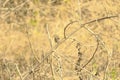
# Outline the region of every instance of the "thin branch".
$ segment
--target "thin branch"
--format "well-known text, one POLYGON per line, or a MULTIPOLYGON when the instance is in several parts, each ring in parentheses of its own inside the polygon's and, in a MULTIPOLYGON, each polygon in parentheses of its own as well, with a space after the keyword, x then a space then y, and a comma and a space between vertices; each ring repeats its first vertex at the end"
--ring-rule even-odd
MULTIPOLYGON (((98 44, 98 46, 100 41, 101 43, 106 51, 107 51, 107 53, 109 56, 109 52, 104 43, 100 38, 99 36, 98 36, 91 30, 85 26, 83 27, 90 32, 96 37, 97 41, 99 41, 98 44)), ((108 68, 109 62, 109 57, 108 55, 107 57, 107 63, 105 69, 104 80, 106 77, 106 73, 108 68)), ((96 47, 95 53, 93 54, 95 54, 98 48, 96 47)), ((88 62, 88 63, 92 60, 92 56, 91 58, 88 62)), ((87 63, 83 66, 84 68, 87 64, 87 63)), ((94 55, 93 56, 94 58, 94 55)))
MULTIPOLYGON (((115 16, 110 16, 104 17, 97 19, 89 21, 80 25, 80 27, 76 30, 75 30, 73 34, 79 30, 80 29, 87 24, 90 24, 97 21, 97 22, 101 22, 100 21, 113 18, 118 17, 118 15, 113 15, 115 16)), ((73 21, 69 23, 65 26, 64 31, 64 38, 68 37, 66 35, 66 31, 68 27, 74 23, 78 22, 80 21, 73 21)))
POLYGON ((58 64, 59 68, 58 66, 59 70, 59 72, 60 80, 63 80, 63 72, 61 71, 63 71, 62 67, 61 58, 59 55, 54 55, 54 56, 58 62, 59 66, 58 64))
POLYGON ((45 29, 48 36, 49 41, 51 48, 53 47, 51 38, 48 27, 48 24, 45 24, 45 29))
MULTIPOLYGON (((48 27, 48 24, 45 24, 46 34, 47 32, 49 42, 52 50, 53 46, 51 38, 48 27)), ((53 64, 52 66, 53 60, 51 55, 51 60, 50 65, 52 73, 53 79, 55 80, 54 75, 53 64)))
POLYGON ((68 27, 74 23, 79 22, 77 21, 73 21, 69 23, 65 26, 64 31, 64 38, 66 38, 66 31, 68 27))
POLYGON ((82 21, 82 9, 81 6, 82 8, 82 3, 83 1, 82 0, 78 0, 78 12, 79 18, 79 22, 82 21))
POLYGON ((90 58, 86 64, 84 64, 82 68, 84 68, 91 62, 95 55, 98 49, 98 48, 99 43, 97 39, 97 45, 94 52, 93 53, 92 57, 90 58))
POLYGON ((16 65, 16 69, 21 80, 23 80, 23 78, 19 69, 17 63, 16 65))
MULTIPOLYGON (((83 27, 90 32, 96 39, 97 44, 94 52, 93 53, 92 57, 90 58, 86 64, 84 64, 82 68, 84 68, 91 62, 95 55, 98 49, 99 43, 99 37, 94 33, 96 32, 94 32, 85 26, 83 27)), ((81 70, 80 69, 80 71, 81 71, 81 70)))
POLYGON ((35 52, 33 48, 32 43, 29 36, 28 32, 26 31, 28 42, 33 55, 36 60, 40 63, 40 62, 36 55, 35 56, 35 52))

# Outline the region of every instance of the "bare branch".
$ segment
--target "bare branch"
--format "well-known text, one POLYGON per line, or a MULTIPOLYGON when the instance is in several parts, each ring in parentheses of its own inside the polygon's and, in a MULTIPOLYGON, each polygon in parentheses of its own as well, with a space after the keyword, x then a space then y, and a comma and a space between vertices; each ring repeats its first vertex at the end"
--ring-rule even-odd
MULTIPOLYGON (((118 17, 118 15, 114 15, 116 16, 111 16, 107 17, 109 16, 105 17, 104 17, 90 21, 87 22, 80 25, 80 26, 76 31, 75 29, 74 33, 71 34, 73 34, 79 30, 80 29, 87 24, 90 24, 97 21, 97 22, 101 22, 100 21, 113 18, 118 17)), ((74 23, 78 22, 80 21, 73 21, 69 23, 65 26, 64 31, 64 38, 68 37, 66 35, 66 31, 68 27, 74 23)))
POLYGON ((19 75, 21 80, 23 80, 23 78, 19 69, 17 63, 16 65, 16 69, 19 75))
MULTIPOLYGON (((53 46, 51 38, 48 27, 48 24, 45 24, 45 27, 46 31, 49 41, 51 49, 53 48, 53 46)), ((54 72, 52 63, 53 61, 52 57, 51 55, 50 60, 51 60, 50 65, 53 78, 54 79, 55 79, 54 76, 54 72)))
POLYGON ((48 24, 45 24, 45 29, 48 36, 49 41, 51 48, 53 47, 51 38, 48 27, 48 24))

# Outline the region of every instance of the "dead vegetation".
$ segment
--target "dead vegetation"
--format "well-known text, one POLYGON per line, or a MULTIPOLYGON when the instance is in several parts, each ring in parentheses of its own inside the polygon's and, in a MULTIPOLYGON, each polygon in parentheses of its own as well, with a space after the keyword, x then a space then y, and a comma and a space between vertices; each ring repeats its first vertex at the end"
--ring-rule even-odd
POLYGON ((120 10, 120 0, 1 0, 0 3, 0 80, 120 80, 120 61, 119 63, 120 57, 120 16, 119 18, 120 10))

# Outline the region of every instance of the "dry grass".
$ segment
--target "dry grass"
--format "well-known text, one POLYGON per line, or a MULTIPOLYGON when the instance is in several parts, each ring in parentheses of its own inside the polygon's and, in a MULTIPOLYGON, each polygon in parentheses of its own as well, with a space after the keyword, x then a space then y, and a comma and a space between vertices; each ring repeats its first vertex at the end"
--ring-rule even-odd
POLYGON ((120 80, 120 34, 120 16, 119 18, 120 10, 120 0, 0 0, 0 80, 120 80))

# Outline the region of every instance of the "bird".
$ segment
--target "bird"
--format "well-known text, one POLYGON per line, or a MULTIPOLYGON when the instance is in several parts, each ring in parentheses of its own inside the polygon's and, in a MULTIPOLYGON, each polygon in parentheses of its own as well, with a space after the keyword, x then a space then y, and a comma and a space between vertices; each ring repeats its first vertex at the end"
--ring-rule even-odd
POLYGON ((54 35, 54 41, 55 43, 59 43, 60 41, 60 37, 58 35, 54 35))

